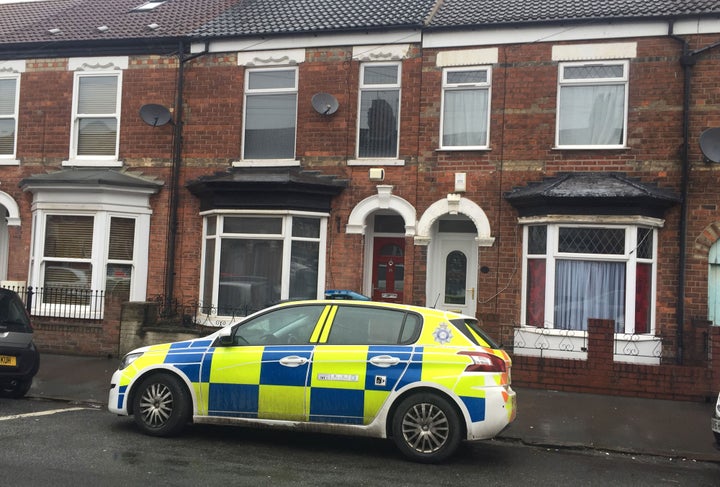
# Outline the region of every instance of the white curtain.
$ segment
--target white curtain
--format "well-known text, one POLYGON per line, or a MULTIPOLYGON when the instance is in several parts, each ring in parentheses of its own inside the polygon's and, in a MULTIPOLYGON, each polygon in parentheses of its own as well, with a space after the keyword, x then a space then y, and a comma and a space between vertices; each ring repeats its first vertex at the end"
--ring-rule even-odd
POLYGON ((625 302, 625 262, 601 262, 589 261, 557 260, 556 267, 555 308, 554 327, 558 329, 575 330, 587 330, 587 322, 589 318, 616 320, 616 332, 624 332, 625 302))
POLYGON ((624 86, 610 85, 606 86, 591 86, 563 87, 561 91, 559 145, 618 145, 622 144, 624 120, 624 86))
POLYGON ((487 130, 488 90, 470 90, 448 91, 445 94, 443 113, 443 146, 487 146, 487 130))

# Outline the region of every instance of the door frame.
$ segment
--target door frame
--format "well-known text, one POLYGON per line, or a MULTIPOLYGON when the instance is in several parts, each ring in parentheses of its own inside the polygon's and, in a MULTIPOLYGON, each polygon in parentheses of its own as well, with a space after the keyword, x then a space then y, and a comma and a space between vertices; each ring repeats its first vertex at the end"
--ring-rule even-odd
POLYGON ((479 247, 475 234, 463 233, 442 233, 436 232, 428 250, 428 271, 426 283, 427 295, 427 305, 434 308, 457 312, 471 316, 475 316, 477 311, 478 291, 479 247), (456 249, 467 255, 466 300, 465 305, 450 304, 444 303, 446 261, 448 254, 456 249))
MULTIPOLYGON (((397 244, 402 250, 403 284, 405 280, 405 257, 407 252, 405 248, 405 240, 404 236, 394 236, 392 237, 375 235, 372 242, 372 251, 370 260, 371 264, 370 273, 370 292, 369 296, 374 300, 379 301, 400 303, 404 303, 404 285, 401 291, 396 290, 394 284, 397 281, 393 280, 393 290, 387 290, 388 294, 392 293, 396 294, 394 298, 388 297, 382 297, 376 300, 375 293, 376 291, 375 286, 376 278, 375 280, 376 264, 376 254, 380 245, 380 241, 397 244)), ((386 274, 387 276, 387 267, 386 274)))

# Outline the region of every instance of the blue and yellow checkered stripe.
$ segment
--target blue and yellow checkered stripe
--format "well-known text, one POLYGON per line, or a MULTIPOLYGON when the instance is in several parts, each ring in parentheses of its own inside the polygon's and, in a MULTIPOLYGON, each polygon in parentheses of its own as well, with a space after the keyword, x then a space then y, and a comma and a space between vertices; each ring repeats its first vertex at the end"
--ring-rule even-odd
POLYGON ((397 346, 325 346, 317 348, 311 345, 303 346, 246 347, 231 349, 218 348, 207 354, 202 368, 210 368, 209 383, 200 386, 202 396, 207 398, 206 413, 210 415, 267 419, 286 419, 302 421, 366 424, 373 419, 393 389, 420 379, 422 367, 422 349, 397 346), (390 355, 402 358, 398 365, 386 368, 373 365, 371 359, 383 355, 390 355), (288 355, 308 360, 304 364, 292 367, 280 364, 279 360, 288 355))

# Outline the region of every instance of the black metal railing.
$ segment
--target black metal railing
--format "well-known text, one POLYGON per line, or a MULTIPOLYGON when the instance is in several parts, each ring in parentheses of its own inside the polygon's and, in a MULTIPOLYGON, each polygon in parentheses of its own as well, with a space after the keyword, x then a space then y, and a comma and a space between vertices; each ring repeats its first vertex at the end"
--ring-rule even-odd
POLYGON ((80 289, 76 288, 24 287, 7 286, 6 288, 16 292, 21 298, 31 316, 38 317, 47 317, 83 320, 102 320, 105 302, 105 292, 101 290, 80 289))
POLYGON ((165 322, 172 322, 187 327, 217 327, 235 323, 240 319, 262 309, 266 308, 270 304, 259 304, 243 303, 233 306, 225 305, 221 306, 205 304, 197 301, 182 303, 176 299, 168 299, 160 294, 148 299, 148 301, 156 303, 158 320, 165 322))

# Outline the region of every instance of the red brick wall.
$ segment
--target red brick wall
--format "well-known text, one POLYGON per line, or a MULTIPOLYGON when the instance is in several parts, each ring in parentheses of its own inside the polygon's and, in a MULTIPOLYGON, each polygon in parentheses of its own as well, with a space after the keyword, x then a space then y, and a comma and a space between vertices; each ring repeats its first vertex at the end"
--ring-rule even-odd
MULTIPOLYGON (((479 205, 488 216, 495 244, 480 249, 479 264, 489 270, 478 275, 478 315, 490 330, 504 329, 520 322, 522 238, 516 212, 502 197, 507 191, 564 171, 620 171, 635 178, 680 192, 683 82, 679 43, 666 37, 637 39, 637 57, 630 61, 628 149, 607 151, 563 151, 554 149, 558 66, 552 59, 552 43, 498 46, 498 63, 493 66, 490 147, 487 151, 438 151, 442 70, 434 65, 438 50, 413 47, 402 68, 401 132, 400 155, 406 165, 386 168, 385 184, 393 185, 393 193, 415 206, 419 218, 428 207, 454 190, 454 172, 466 172, 468 189, 464 196, 479 205)), ((309 49, 299 71, 297 157, 305 167, 350 179, 350 186, 333 201, 329 219, 326 288, 363 288, 365 237, 344 232, 351 211, 362 200, 377 193, 376 184, 368 180, 368 167, 347 166, 346 160, 355 156, 359 63, 352 59, 351 47, 309 49), (339 100, 339 110, 332 116, 318 115, 309 102, 316 92, 329 92, 339 100)), ((177 301, 186 302, 199 298, 202 223, 198 202, 184 187, 188 181, 226 169, 241 156, 244 72, 233 52, 201 56, 186 64, 184 122, 174 283, 177 301)), ((32 174, 61 169, 60 162, 68 157, 73 77, 65 59, 29 61, 21 82, 18 152, 21 165, 0 167, 2 187, 20 206, 22 226, 10 228, 9 280, 25 280, 29 264, 32 196, 18 189, 19 180, 32 174)), ((139 107, 147 103, 160 103, 175 111, 178 60, 165 57, 133 56, 124 74, 120 156, 127 169, 166 181, 161 191, 150 199, 152 206, 148 296, 164 293, 172 156, 173 126, 149 127, 138 116, 139 107)), ((696 139, 705 128, 720 126, 720 78, 716 77, 720 48, 701 55, 693 69, 693 91, 690 121, 690 192, 688 200, 688 256, 684 332, 697 351, 700 328, 694 324, 707 317, 707 249, 720 237, 717 190, 720 182, 720 165, 704 163, 696 139)), ((656 333, 664 338, 663 359, 672 364, 676 356, 679 231, 680 210, 676 206, 667 211, 658 235, 656 333)), ((406 303, 424 304, 427 275, 427 249, 406 238, 406 303)), ((657 394, 673 394, 684 389, 684 369, 667 364, 657 368, 631 368, 634 377, 643 377, 641 387, 657 387, 657 394)), ((522 373, 525 358, 518 357, 517 374, 541 374, 544 380, 583 386, 573 375, 585 365, 546 360, 522 373)), ((613 365, 609 371, 626 392, 632 391, 632 380, 624 378, 625 365, 613 365)), ((718 36, 695 36, 691 40, 693 50, 714 43, 718 36)), ((600 378, 583 387, 606 391, 613 388, 600 378)), ((67 337, 58 328, 46 343, 62 344, 67 337)), ((112 340, 114 332, 103 332, 101 340, 112 340)))
MULTIPOLYGON (((615 362, 613 358, 613 346, 614 320, 594 320, 590 319, 588 329, 588 353, 587 360, 573 360, 553 359, 513 355, 512 383, 517 386, 601 394, 606 394, 665 399, 702 401, 709 397, 715 397, 720 389, 719 376, 712 371, 708 364, 700 366, 662 365, 640 365, 615 362)), ((720 328, 712 329, 713 344, 716 348, 720 344, 720 328)), ((714 347, 713 356, 713 364, 720 364, 720 353, 714 347)))

